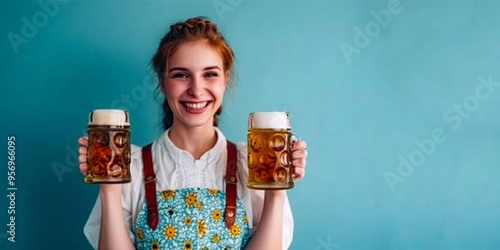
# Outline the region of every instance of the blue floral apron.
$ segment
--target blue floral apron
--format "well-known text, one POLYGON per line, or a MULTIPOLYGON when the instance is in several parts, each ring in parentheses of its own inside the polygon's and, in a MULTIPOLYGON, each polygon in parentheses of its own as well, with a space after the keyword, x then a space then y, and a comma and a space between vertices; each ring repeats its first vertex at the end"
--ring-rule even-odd
POLYGON ((228 141, 228 166, 226 192, 214 189, 200 188, 187 188, 175 190, 164 190, 156 192, 154 172, 152 166, 151 154, 149 146, 149 152, 143 153, 146 188, 146 197, 135 224, 134 233, 136 237, 135 244, 137 249, 178 249, 182 250, 243 249, 249 238, 249 230, 248 217, 241 201, 236 195, 236 185, 235 173, 230 174, 231 168, 234 173, 236 166, 235 145, 228 141), (151 172, 153 176, 147 179, 151 172))

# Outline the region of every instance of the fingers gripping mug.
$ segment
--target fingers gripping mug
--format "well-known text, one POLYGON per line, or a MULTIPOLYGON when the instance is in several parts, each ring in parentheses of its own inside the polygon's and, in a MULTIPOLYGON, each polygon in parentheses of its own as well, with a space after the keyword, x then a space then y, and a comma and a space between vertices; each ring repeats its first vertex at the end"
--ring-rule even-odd
POLYGON ((100 109, 90 112, 88 126, 89 145, 87 152, 87 159, 88 169, 85 178, 85 183, 127 183, 131 181, 130 172, 130 161, 131 157, 130 138, 130 125, 128 112, 123 110, 109 109, 100 109))
POLYGON ((299 137, 291 133, 291 124, 288 112, 254 112, 249 115, 249 119, 247 143, 248 158, 249 178, 247 186, 252 189, 292 189, 294 185, 292 176, 293 172, 291 161, 291 145, 293 141, 298 141, 299 137))

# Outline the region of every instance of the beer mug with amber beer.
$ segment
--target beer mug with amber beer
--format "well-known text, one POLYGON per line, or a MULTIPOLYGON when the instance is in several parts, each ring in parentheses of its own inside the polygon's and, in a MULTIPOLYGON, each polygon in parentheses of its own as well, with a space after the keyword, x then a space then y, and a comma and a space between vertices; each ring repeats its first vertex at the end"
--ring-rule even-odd
POLYGON ((291 124, 288 112, 254 112, 249 115, 248 135, 247 142, 249 177, 247 187, 253 189, 289 189, 294 187, 292 176, 293 171, 291 161, 291 143, 298 140, 297 136, 291 133, 291 124))
POLYGON ((90 112, 88 126, 89 143, 87 153, 87 159, 88 169, 85 178, 85 183, 127 183, 131 181, 130 170, 131 153, 130 140, 130 125, 128 112, 123 110, 109 109, 99 109, 90 112))

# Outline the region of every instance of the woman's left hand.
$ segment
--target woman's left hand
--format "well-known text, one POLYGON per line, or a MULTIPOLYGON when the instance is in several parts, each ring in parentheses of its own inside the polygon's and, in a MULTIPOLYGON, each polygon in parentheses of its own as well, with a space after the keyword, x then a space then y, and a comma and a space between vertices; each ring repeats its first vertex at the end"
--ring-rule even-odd
POLYGON ((294 182, 298 181, 304 178, 305 172, 306 163, 306 159, 308 154, 305 141, 297 141, 292 144, 292 157, 293 174, 292 174, 294 182))

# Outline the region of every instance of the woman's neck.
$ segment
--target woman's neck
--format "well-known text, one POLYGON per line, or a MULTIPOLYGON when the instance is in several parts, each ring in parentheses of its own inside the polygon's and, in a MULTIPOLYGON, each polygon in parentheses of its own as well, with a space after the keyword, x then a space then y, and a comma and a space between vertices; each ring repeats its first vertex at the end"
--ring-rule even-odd
POLYGON ((213 148, 217 141, 217 134, 215 130, 214 126, 203 126, 187 128, 179 126, 175 126, 175 123, 169 131, 168 136, 175 146, 190 153, 195 159, 199 159, 204 153, 213 148))

